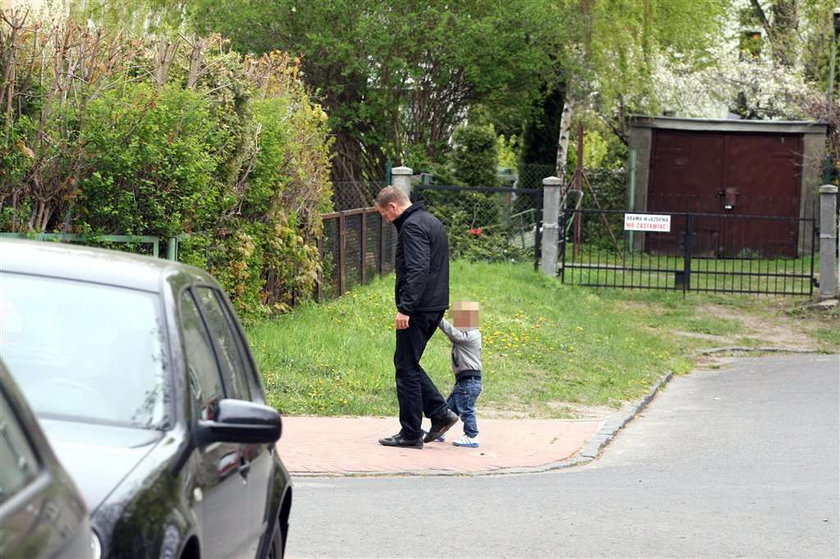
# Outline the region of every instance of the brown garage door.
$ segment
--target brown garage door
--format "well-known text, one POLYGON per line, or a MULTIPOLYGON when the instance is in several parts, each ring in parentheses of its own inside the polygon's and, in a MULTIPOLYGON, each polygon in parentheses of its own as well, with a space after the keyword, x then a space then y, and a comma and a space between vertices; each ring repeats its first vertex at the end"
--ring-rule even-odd
MULTIPOLYGON (((694 253, 699 256, 729 257, 751 252, 766 257, 797 256, 797 229, 792 222, 768 220, 738 220, 735 215, 745 215, 799 217, 802 158, 802 142, 800 134, 771 134, 690 132, 658 129, 654 131, 648 197, 648 210, 660 212, 693 212, 718 214, 714 217, 700 217, 695 219, 693 228, 696 235, 694 253)), ((666 246, 673 250, 674 236, 680 235, 685 219, 674 216, 671 234, 647 235, 646 249, 654 253, 661 253, 666 246)))

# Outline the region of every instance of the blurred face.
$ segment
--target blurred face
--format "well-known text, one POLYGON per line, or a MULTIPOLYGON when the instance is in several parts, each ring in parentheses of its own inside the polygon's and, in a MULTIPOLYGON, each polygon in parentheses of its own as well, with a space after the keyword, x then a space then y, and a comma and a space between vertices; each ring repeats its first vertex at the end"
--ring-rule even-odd
POLYGON ((394 221, 402 213, 398 205, 394 203, 388 203, 383 206, 376 205, 376 208, 379 213, 386 221, 390 223, 394 221))
POLYGON ((479 328, 480 314, 478 303, 472 302, 458 302, 453 305, 451 313, 453 325, 457 328, 479 328))

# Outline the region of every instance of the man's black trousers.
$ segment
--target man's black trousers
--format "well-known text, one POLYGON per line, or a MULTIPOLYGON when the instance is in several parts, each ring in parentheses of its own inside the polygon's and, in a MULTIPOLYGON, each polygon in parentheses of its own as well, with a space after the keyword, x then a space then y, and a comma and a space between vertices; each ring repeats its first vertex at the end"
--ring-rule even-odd
POLYGON ((445 400, 421 366, 420 361, 428 341, 434 333, 444 313, 443 311, 427 313, 415 313, 410 316, 408 329, 396 330, 396 350, 394 356, 394 361, 396 372, 396 388, 400 411, 399 413, 402 436, 407 439, 415 439, 422 436, 421 426, 423 414, 434 420, 444 415, 448 409, 445 400))

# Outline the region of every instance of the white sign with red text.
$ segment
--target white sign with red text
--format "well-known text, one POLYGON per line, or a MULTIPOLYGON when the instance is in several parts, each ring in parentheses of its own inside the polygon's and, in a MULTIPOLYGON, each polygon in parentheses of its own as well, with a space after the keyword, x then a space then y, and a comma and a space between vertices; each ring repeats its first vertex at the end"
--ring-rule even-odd
POLYGON ((624 229, 630 231, 666 232, 670 232, 671 224, 671 215, 635 214, 626 213, 624 221, 624 229))

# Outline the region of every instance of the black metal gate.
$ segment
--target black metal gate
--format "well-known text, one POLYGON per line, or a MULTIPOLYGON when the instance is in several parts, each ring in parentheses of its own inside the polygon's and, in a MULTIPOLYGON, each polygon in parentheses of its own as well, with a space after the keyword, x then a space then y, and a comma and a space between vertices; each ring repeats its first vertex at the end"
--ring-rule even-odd
POLYGON ((560 275, 562 282, 579 286, 759 294, 810 296, 816 283, 814 273, 818 231, 814 218, 773 217, 749 215, 651 212, 639 213, 620 210, 599 210, 579 209, 565 211, 560 217, 560 275), (794 246, 793 255, 780 251, 779 246, 794 246))

